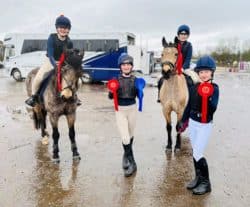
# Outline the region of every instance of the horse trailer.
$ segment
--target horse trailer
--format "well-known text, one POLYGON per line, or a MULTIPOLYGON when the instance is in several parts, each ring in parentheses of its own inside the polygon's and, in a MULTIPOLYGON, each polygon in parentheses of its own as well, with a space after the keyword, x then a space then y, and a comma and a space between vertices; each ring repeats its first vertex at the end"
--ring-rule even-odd
MULTIPOLYGON (((146 51, 147 50, 137 45, 136 44, 136 38, 134 34, 130 33, 86 33, 82 34, 69 34, 75 48, 82 49, 85 51, 83 62, 83 82, 101 81, 105 81, 118 76, 120 72, 117 62, 119 56, 124 52, 125 52, 134 57, 134 70, 147 74, 151 73, 153 69, 153 54, 146 51)), ((16 81, 20 81, 25 78, 30 71, 35 68, 40 66, 44 60, 46 53, 48 34, 23 34, 14 33, 10 34, 6 34, 4 38, 3 42, 0 46, 0 50, 2 54, 3 64, 5 68, 5 72, 6 76, 13 77, 16 81)))

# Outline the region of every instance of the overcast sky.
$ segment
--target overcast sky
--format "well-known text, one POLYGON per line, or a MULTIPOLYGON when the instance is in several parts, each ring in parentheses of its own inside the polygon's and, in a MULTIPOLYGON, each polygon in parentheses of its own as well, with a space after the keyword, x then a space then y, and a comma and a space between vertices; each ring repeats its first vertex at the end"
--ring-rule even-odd
POLYGON ((54 22, 58 15, 63 14, 71 19, 72 23, 72 33, 87 32, 131 32, 137 34, 137 43, 142 44, 153 50, 161 49, 161 39, 164 34, 168 40, 173 40, 177 27, 181 24, 186 24, 190 26, 191 30, 190 41, 193 43, 194 51, 205 50, 209 47, 213 47, 220 39, 228 39, 237 37, 240 40, 250 39, 250 0, 164 0, 70 0, 66 1, 60 0, 27 0, 23 1, 15 0, 0 0, 1 4, 0 27, 0 33, 12 32, 33 33, 49 33, 55 31, 54 22))

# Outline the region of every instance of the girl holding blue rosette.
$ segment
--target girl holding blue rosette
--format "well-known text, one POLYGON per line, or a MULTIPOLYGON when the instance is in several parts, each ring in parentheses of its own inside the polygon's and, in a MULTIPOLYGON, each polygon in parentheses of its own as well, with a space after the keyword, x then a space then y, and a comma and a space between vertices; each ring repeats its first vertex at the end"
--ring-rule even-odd
POLYGON ((142 111, 142 107, 143 89, 145 85, 145 81, 141 78, 137 78, 132 74, 133 64, 133 58, 126 53, 122 53, 118 60, 118 64, 120 68, 121 73, 117 80, 110 80, 108 84, 109 91, 109 98, 112 99, 114 98, 115 106, 115 113, 117 125, 121 136, 124 152, 122 161, 122 165, 124 172, 124 176, 128 177, 132 175, 136 172, 137 168, 132 147, 134 138, 134 133, 136 122, 137 109, 136 104, 136 96, 139 100, 139 111, 142 111))

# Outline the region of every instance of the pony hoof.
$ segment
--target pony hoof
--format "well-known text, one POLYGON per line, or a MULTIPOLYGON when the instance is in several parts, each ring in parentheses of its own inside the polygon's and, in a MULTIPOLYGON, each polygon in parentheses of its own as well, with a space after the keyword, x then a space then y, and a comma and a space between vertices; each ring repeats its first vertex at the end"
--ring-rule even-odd
POLYGON ((59 164, 60 163, 60 159, 58 158, 53 158, 53 160, 52 160, 54 164, 59 164))
POLYGON ((43 145, 48 145, 49 143, 49 137, 47 135, 41 138, 43 139, 41 141, 43 145))
POLYGON ((80 155, 75 155, 77 156, 73 156, 73 161, 80 161, 81 159, 80 155))
POLYGON ((165 150, 166 153, 171 153, 172 151, 172 147, 168 147, 168 145, 165 150))
POLYGON ((181 151, 180 147, 176 147, 174 151, 175 153, 179 153, 181 151))

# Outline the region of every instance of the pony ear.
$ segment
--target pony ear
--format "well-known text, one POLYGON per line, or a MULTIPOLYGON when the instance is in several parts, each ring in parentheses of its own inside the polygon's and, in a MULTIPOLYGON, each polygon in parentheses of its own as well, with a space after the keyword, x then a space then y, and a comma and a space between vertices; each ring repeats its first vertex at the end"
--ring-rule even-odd
POLYGON ((80 50, 76 48, 74 48, 73 51, 78 54, 80 53, 80 50))
POLYGON ((175 36, 174 41, 174 45, 177 49, 179 41, 179 40, 177 36, 175 36))
POLYGON ((168 42, 167 44, 166 40, 164 36, 162 39, 162 45, 164 48, 168 47, 168 42))
POLYGON ((175 36, 174 41, 175 44, 178 44, 179 42, 179 40, 177 36, 175 36))
POLYGON ((83 58, 85 53, 84 49, 81 49, 79 53, 79 54, 83 60, 83 58))

